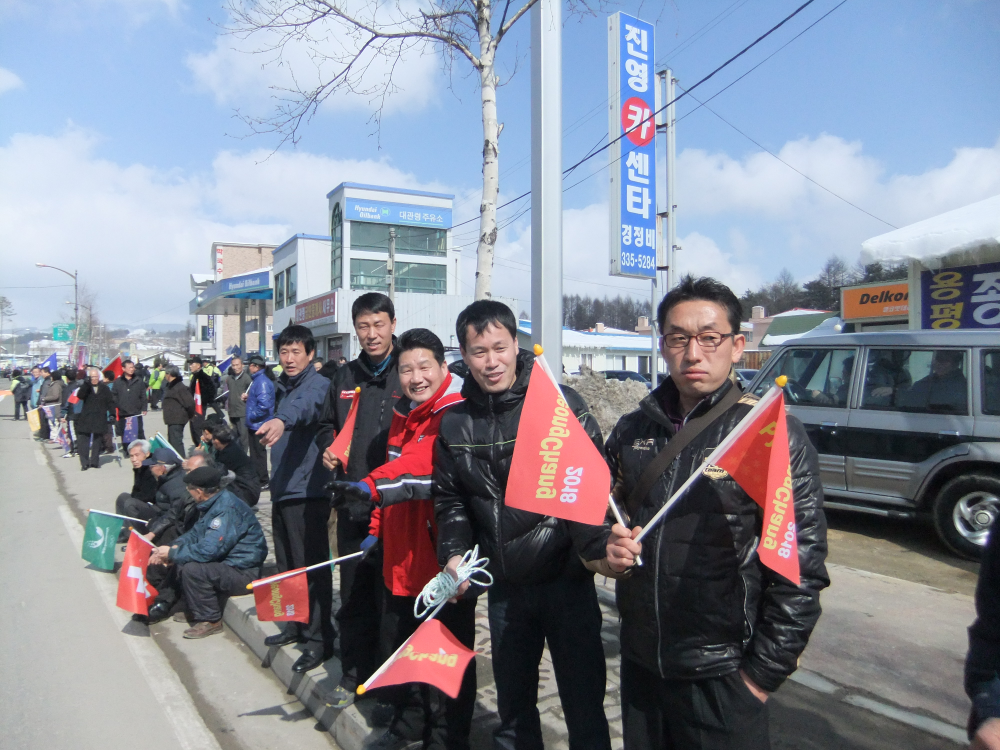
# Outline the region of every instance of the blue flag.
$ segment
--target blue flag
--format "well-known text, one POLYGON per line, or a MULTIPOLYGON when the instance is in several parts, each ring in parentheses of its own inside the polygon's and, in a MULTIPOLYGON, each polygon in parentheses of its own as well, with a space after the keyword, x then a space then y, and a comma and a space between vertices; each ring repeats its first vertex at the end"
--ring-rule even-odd
POLYGON ((235 355, 231 355, 225 360, 219 364, 217 366, 222 375, 225 376, 226 372, 232 364, 233 356, 235 355))
POLYGON ((47 359, 38 365, 38 367, 47 367, 51 371, 55 371, 58 367, 57 361, 57 357, 56 353, 52 353, 47 359))
POLYGON ((126 418, 123 433, 123 443, 127 446, 133 441, 137 439, 138 433, 138 426, 137 417, 131 416, 126 418))

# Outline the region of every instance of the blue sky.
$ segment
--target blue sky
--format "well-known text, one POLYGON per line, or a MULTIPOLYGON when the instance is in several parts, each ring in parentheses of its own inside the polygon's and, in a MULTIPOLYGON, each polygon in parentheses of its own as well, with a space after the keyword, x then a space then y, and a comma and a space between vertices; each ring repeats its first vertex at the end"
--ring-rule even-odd
MULTIPOLYGON (((0 0, 0 293, 14 300, 18 325, 48 325, 62 306, 64 290, 12 288, 59 283, 55 274, 33 268, 35 259, 80 270, 106 319, 156 323, 183 321, 191 272, 208 270, 212 240, 281 241, 295 232, 325 233, 326 192, 343 180, 389 183, 455 192, 457 222, 473 216, 478 202, 482 132, 475 80, 459 62, 450 81, 433 51, 407 59, 400 92, 390 99, 377 135, 365 97, 340 97, 321 108, 297 145, 271 153, 277 138, 248 135, 233 109, 265 115, 272 105, 267 87, 286 74, 259 56, 231 50, 242 42, 222 32, 229 18, 219 3, 175 0, 0 0)), ((1000 6, 990 0, 906 2, 850 0, 710 104, 719 114, 816 181, 897 227, 1000 192, 1000 97, 998 93, 1000 6)), ((818 189, 702 108, 684 119, 677 130, 680 268, 719 276, 742 292, 787 268, 804 281, 833 253, 855 261, 862 241, 890 228, 818 189)), ((679 1, 612 6, 657 22, 657 60, 670 64, 680 83, 691 85, 801 4, 798 0, 679 1)), ((568 18, 564 31, 564 162, 573 163, 606 134, 606 13, 568 18)), ((599 156, 578 172, 596 175, 564 195, 567 292, 647 294, 648 284, 606 277, 608 175, 599 156)), ((518 72, 500 91, 502 200, 524 193, 530 182, 529 26, 527 20, 504 41, 501 70, 518 72)), ((500 239, 494 293, 527 299, 528 215, 507 227, 500 239)), ((694 93, 701 99, 711 96, 840 2, 817 0, 788 25, 694 93)), ((464 254, 470 294, 474 258, 471 246, 464 254)), ((309 73, 300 56, 292 59, 297 75, 309 73)), ((679 102, 679 118, 697 105, 679 102)))

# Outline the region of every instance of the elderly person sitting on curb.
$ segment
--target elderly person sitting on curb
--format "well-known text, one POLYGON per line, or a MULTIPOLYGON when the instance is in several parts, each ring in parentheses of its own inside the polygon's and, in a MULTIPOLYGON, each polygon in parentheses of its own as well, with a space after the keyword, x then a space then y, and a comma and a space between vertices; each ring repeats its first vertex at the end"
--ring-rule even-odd
POLYGON ((222 632, 223 596, 246 593, 246 585, 258 577, 267 553, 267 546, 261 526, 248 506, 229 491, 220 487, 223 476, 218 470, 203 466, 189 472, 183 479, 197 505, 199 517, 192 529, 176 539, 172 545, 156 547, 150 559, 151 564, 169 563, 176 566, 189 613, 194 625, 182 633, 185 638, 202 638, 222 632))
MULTIPOLYGON (((127 451, 133 469, 133 483, 131 491, 120 493, 115 502, 115 513, 148 521, 157 515, 158 511, 154 503, 157 491, 158 483, 150 467, 142 464, 150 457, 151 449, 150 442, 142 438, 129 443, 127 451)), ((125 529, 123 541, 127 541, 127 529, 125 529)))

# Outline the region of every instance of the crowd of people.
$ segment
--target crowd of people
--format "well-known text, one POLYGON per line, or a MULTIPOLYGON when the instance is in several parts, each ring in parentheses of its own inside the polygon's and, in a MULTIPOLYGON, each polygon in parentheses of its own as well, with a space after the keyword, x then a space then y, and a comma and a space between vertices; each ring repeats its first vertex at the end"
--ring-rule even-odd
MULTIPOLYGON (((285 623, 267 646, 299 645, 295 673, 313 670, 339 651, 343 676, 327 702, 342 709, 356 699, 357 689, 415 631, 414 598, 443 569, 456 577, 461 558, 477 544, 494 580, 487 589, 465 581, 438 617, 462 644, 475 649, 475 600, 486 595, 499 720, 493 746, 502 750, 543 748, 538 701, 539 663, 548 644, 572 750, 609 750, 611 743, 605 710, 606 663, 594 574, 616 578, 620 617, 622 722, 625 748, 769 748, 768 698, 794 670, 820 615, 819 592, 829 584, 818 457, 799 420, 788 416, 790 471, 801 579, 797 586, 761 563, 756 552, 762 529, 761 507, 722 470, 706 473, 640 544, 635 540, 644 525, 753 406, 757 398, 740 392, 732 370, 743 351, 740 302, 730 289, 711 279, 685 279, 665 296, 656 313, 670 375, 604 437, 581 396, 564 386, 565 401, 611 468, 612 492, 628 521, 586 525, 509 507, 504 496, 535 356, 517 348, 517 322, 508 307, 488 299, 470 304, 455 321, 462 360, 447 364, 443 344, 430 330, 415 328, 398 335, 393 301, 378 292, 359 296, 350 311, 361 353, 351 362, 320 362, 308 327, 289 325, 274 340, 279 367, 270 371, 260 356, 235 357, 225 374, 192 357, 189 383, 174 366, 112 380, 93 368, 55 390, 43 371, 25 381, 29 404, 64 403, 67 389, 77 390, 76 449, 86 470, 101 452, 111 415, 139 417, 161 404, 171 446, 154 449, 143 433, 125 447, 134 470, 132 490, 117 497, 116 512, 136 519, 136 529, 155 545, 148 578, 160 593, 148 614, 149 623, 172 616, 190 622, 185 637, 202 638, 221 632, 223 600, 260 576, 268 545, 255 512, 262 490, 269 489, 275 558, 280 573, 361 551, 365 554, 339 566, 340 607, 334 613, 332 568, 324 565, 307 574, 310 621, 285 623), (354 409, 354 423, 347 466, 328 451, 354 409), (194 446, 185 452, 184 427, 194 446)), ((374 700, 373 719, 389 728, 370 747, 468 748, 477 688, 475 668, 467 670, 457 699, 421 683, 374 690, 358 700, 374 700)))

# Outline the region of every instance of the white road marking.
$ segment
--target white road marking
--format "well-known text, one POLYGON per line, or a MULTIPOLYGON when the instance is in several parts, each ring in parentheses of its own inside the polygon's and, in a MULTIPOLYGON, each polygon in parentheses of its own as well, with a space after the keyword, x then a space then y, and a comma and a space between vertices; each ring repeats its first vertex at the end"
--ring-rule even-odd
MULTIPOLYGON (((122 634, 126 643, 139 668, 166 715, 173 728, 180 747, 186 750, 221 750, 220 745, 204 724, 191 698, 163 653, 151 638, 142 638, 122 634)), ((114 576, 106 572, 90 571, 93 582, 109 611, 116 626, 121 630, 130 622, 131 616, 116 606, 118 581, 114 576)), ((57 508, 72 542, 78 549, 82 546, 83 528, 64 503, 60 503, 57 508)))

